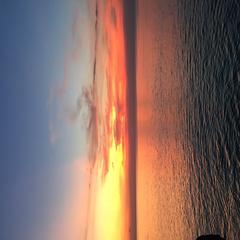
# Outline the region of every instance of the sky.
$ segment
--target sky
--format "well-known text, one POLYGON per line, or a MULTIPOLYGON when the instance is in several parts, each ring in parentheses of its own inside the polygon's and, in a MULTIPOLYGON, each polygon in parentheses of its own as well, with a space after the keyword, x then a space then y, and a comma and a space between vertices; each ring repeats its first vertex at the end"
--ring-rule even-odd
POLYGON ((124 22, 124 1, 86 0, 59 0, 47 1, 27 0, 21 1, 0 1, 0 27, 3 33, 0 42, 1 59, 0 70, 1 85, 0 94, 2 112, 0 122, 1 159, 0 164, 1 190, 0 209, 2 213, 0 239, 17 240, 39 240, 120 239, 130 239, 131 234, 130 199, 130 150, 128 132, 130 128, 128 121, 126 48, 124 22))
MULTIPOLYGON (((21 240, 56 239, 57 229, 55 225, 60 225, 63 218, 71 218, 69 205, 74 206, 74 201, 79 200, 83 202, 82 194, 86 169, 86 132, 84 127, 87 116, 87 110, 83 110, 82 116, 78 117, 78 99, 84 86, 86 87, 91 80, 92 72, 92 30, 91 1, 59 0, 48 1, 26 0, 20 1, 10 0, 2 0, 0 4, 0 27, 1 31, 0 46, 1 57, 0 64, 0 77, 1 81, 0 94, 1 115, 0 142, 1 147, 0 176, 1 191, 0 206, 1 218, 0 239, 21 240)), ((64 232, 66 237, 74 226, 75 222, 81 220, 70 220, 74 222, 66 226, 64 232)), ((80 202, 78 208, 84 207, 80 202)))

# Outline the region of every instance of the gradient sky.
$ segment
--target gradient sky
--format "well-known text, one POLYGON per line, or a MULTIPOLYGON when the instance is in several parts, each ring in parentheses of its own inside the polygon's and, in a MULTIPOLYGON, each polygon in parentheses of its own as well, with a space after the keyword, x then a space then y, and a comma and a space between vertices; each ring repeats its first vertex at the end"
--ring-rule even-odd
MULTIPOLYGON (((14 240, 67 239, 73 227, 79 223, 80 219, 72 219, 71 214, 66 217, 66 212, 71 213, 67 206, 75 206, 73 200, 78 200, 83 188, 86 166, 86 134, 84 127, 88 111, 83 109, 83 113, 79 116, 78 101, 83 86, 87 86, 92 79, 92 58, 93 30, 91 26, 93 19, 91 11, 91 1, 63 0, 42 1, 32 0, 2 0, 0 4, 0 27, 1 31, 0 46, 1 57, 0 64, 0 76, 1 82, 0 93, 1 123, 0 134, 1 155, 0 168, 1 187, 0 210, 1 214, 0 227, 0 239, 14 240), (73 222, 70 227, 66 226, 61 238, 57 236, 62 219, 67 217, 73 222)), ((79 208, 84 205, 80 203, 79 208)))

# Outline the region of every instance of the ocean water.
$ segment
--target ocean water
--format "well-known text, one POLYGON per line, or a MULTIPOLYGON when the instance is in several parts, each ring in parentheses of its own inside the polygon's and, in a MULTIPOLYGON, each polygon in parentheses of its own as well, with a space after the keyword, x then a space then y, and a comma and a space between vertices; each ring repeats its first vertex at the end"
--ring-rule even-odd
POLYGON ((217 232, 225 235, 230 239, 240 239, 240 132, 240 120, 239 116, 240 106, 240 2, 231 0, 225 1, 196 1, 192 0, 179 2, 179 13, 181 29, 180 33, 182 44, 182 53, 180 53, 183 66, 183 78, 184 94, 183 99, 184 119, 185 149, 187 166, 191 173, 189 179, 189 191, 191 211, 190 225, 194 224, 197 232, 217 232))
POLYGON ((138 239, 194 239, 200 234, 217 233, 230 239, 240 239, 240 120, 239 115, 240 105, 240 1, 223 1, 171 0, 167 1, 159 0, 139 0, 137 12, 137 115, 138 122, 137 179, 137 231, 138 239))

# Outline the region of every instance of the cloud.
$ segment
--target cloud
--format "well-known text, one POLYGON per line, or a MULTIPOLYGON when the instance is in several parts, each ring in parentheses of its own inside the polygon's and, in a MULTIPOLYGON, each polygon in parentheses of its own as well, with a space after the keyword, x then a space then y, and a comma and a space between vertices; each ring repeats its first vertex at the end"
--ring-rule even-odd
POLYGON ((89 184, 89 176, 92 170, 97 157, 97 153, 99 140, 98 123, 98 112, 96 77, 96 54, 94 51, 92 75, 91 83, 86 86, 82 84, 74 84, 73 81, 81 81, 78 79, 71 79, 71 69, 73 64, 77 65, 80 61, 81 51, 85 36, 82 35, 81 29, 83 24, 79 9, 77 9, 75 15, 72 27, 72 48, 65 53, 64 74, 63 78, 55 89, 56 90, 50 93, 49 101, 50 115, 51 116, 49 130, 49 139, 50 143, 54 144, 61 138, 65 137, 64 135, 65 131, 69 131, 69 126, 72 127, 80 122, 83 124, 84 129, 87 133, 88 139, 84 140, 88 142, 89 149, 87 155, 84 159, 74 161, 71 165, 66 167, 70 180, 68 200, 65 206, 60 209, 60 214, 50 227, 47 240, 67 240, 77 240, 82 239, 86 232, 86 219, 88 210, 89 184), (79 90, 74 87, 79 85, 79 90), (73 91, 75 95, 73 99, 73 91))
POLYGON ((50 135, 49 140, 51 144, 55 144, 60 138, 60 134, 56 131, 50 131, 50 135))
MULTIPOLYGON (((55 86, 53 86, 50 92, 48 102, 48 107, 50 111, 51 123, 51 127, 49 133, 49 141, 54 144, 64 135, 63 133, 64 129, 68 128, 80 123, 83 128, 90 129, 90 125, 94 123, 95 110, 92 97, 92 86, 87 87, 84 85, 91 85, 91 72, 87 71, 90 69, 90 65, 95 65, 92 60, 91 51, 85 51, 89 48, 93 41, 93 37, 89 26, 91 25, 94 28, 93 20, 90 19, 90 24, 87 20, 87 14, 91 15, 93 13, 88 13, 82 14, 84 8, 89 11, 94 12, 96 9, 87 9, 90 7, 89 2, 77 4, 73 15, 73 20, 70 39, 70 46, 66 46, 63 67, 63 76, 55 82, 55 86), (86 63, 87 69, 82 69, 86 63), (80 7, 84 6, 82 10, 80 7)), ((94 77, 95 73, 93 73, 94 77)))
POLYGON ((89 179, 88 169, 89 165, 86 159, 78 159, 65 166, 65 174, 68 176, 69 182, 67 185, 68 190, 65 203, 61 206, 59 210, 57 215, 47 231, 48 233, 47 240, 77 240, 82 239, 85 234, 86 230, 86 226, 88 211, 88 201, 89 189, 88 185, 89 179))
POLYGON ((111 18, 112 22, 115 27, 117 26, 117 22, 116 11, 114 7, 112 5, 111 10, 111 18))

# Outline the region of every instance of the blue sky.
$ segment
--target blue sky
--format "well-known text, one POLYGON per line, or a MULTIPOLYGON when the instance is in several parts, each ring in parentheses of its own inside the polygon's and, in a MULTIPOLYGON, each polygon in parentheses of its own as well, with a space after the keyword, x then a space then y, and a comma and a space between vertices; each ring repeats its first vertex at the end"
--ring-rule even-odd
POLYGON ((86 137, 84 129, 84 116, 69 124, 68 117, 69 112, 74 111, 77 98, 81 92, 81 88, 91 81, 92 62, 91 57, 91 46, 92 42, 90 25, 92 20, 89 14, 89 8, 85 1, 63 0, 21 0, 1 0, 0 5, 0 28, 1 32, 0 45, 0 77, 1 81, 0 94, 1 123, 0 134, 1 155, 0 170, 1 197, 0 202, 0 239, 13 240, 32 240, 45 239, 46 232, 68 199, 71 180, 71 163, 77 160, 84 161, 86 154, 86 137), (66 77, 68 78, 67 90, 60 96, 56 93, 66 77), (79 55, 72 59, 66 64, 66 60, 75 46, 79 51, 79 55), (72 25, 78 8, 77 26, 79 30, 74 35, 72 25), (50 141, 53 130, 57 137, 54 141, 50 141), (82 39, 83 43, 78 46, 77 42, 82 39))

